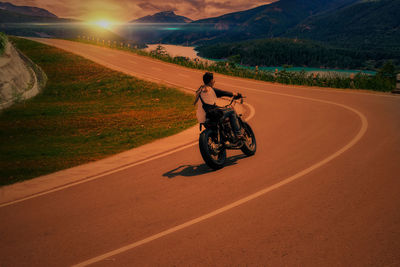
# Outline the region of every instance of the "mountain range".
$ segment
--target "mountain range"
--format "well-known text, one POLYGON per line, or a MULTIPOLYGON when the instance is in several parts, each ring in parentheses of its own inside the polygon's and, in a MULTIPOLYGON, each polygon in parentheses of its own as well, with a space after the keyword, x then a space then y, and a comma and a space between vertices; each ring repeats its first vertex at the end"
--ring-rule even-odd
POLYGON ((128 24, 118 28, 116 32, 127 39, 133 40, 138 43, 156 43, 158 42, 167 36, 172 32, 177 30, 188 23, 192 22, 192 20, 186 17, 177 15, 172 11, 162 11, 164 12, 159 12, 152 15, 142 17, 138 19, 133 20, 128 24))
POLYGON ((87 25, 80 25, 80 21, 72 19, 60 18, 56 15, 44 9, 35 7, 25 6, 18 6, 5 2, 0 2, 0 31, 10 35, 40 37, 72 38, 83 35, 88 36, 94 36, 105 39, 120 40, 123 38, 112 32, 101 28, 94 28, 87 25))
POLYGON ((201 56, 218 59, 234 59, 248 65, 264 65, 285 64, 305 66, 313 66, 376 69, 383 65, 386 61, 390 60, 395 64, 400 65, 400 20, 398 16, 400 12, 400 0, 281 0, 276 2, 240 12, 232 13, 217 17, 195 21, 184 26, 163 39, 164 43, 195 45, 201 56))
POLYGON ((0 2, 0 10, 4 10, 20 14, 31 16, 45 17, 52 18, 56 18, 58 17, 54 14, 45 9, 29 6, 17 6, 12 4, 8 2, 0 2))
POLYGON ((397 52, 400 56, 400 0, 380 0, 368 1, 364 0, 344 7, 339 9, 334 12, 328 12, 312 16, 303 21, 293 28, 288 30, 285 34, 286 37, 317 40, 334 45, 350 48, 365 49, 372 49, 397 52))
POLYGON ((317 41, 343 48, 349 48, 365 50, 371 50, 375 49, 400 53, 400 21, 399 17, 400 11, 400 0, 281 0, 270 4, 261 6, 253 9, 232 13, 217 17, 195 21, 184 26, 178 31, 172 33, 164 38, 161 42, 192 45, 208 45, 222 42, 226 43, 256 39, 273 38, 279 37, 305 39, 317 41))
POLYGON ((187 43, 195 45, 206 43, 214 43, 224 41, 236 41, 260 38, 269 38, 281 36, 304 20, 309 17, 320 13, 329 12, 334 12, 341 7, 355 3, 357 0, 281 0, 270 4, 239 12, 232 13, 217 17, 199 20, 193 22, 167 37, 163 41, 171 43, 187 43))
POLYGON ((147 16, 131 21, 132 23, 117 32, 120 36, 103 29, 96 32, 88 27, 74 26, 75 20, 59 18, 54 14, 44 9, 24 6, 16 6, 9 3, 0 2, 0 30, 8 34, 32 36, 67 38, 74 38, 78 35, 86 35, 97 36, 101 38, 120 40, 121 36, 139 43, 168 43, 201 46, 201 52, 210 56, 218 52, 220 58, 224 54, 228 57, 237 55, 236 49, 243 60, 256 57, 248 53, 249 47, 256 51, 261 48, 266 49, 284 44, 293 51, 302 47, 308 51, 318 50, 329 56, 339 54, 349 60, 348 54, 361 52, 358 58, 363 66, 369 66, 368 57, 372 55, 371 60, 375 60, 374 66, 379 66, 384 60, 391 59, 400 64, 400 20, 398 16, 400 12, 400 0, 280 0, 273 3, 242 11, 227 14, 217 17, 193 21, 186 17, 177 15, 172 11, 166 11, 147 16), (279 38, 277 42, 261 41, 255 41, 253 45, 251 40, 265 40, 279 38), (221 43, 230 44, 225 46, 220 45, 209 48, 207 46, 221 43), (309 40, 305 43, 296 43, 291 40, 309 40), (47 22, 51 26, 44 26, 47 22))
POLYGON ((163 11, 165 12, 160 12, 153 15, 151 15, 145 16, 135 20, 132 20, 131 23, 189 23, 193 21, 189 18, 182 16, 177 15, 172 11, 163 11))

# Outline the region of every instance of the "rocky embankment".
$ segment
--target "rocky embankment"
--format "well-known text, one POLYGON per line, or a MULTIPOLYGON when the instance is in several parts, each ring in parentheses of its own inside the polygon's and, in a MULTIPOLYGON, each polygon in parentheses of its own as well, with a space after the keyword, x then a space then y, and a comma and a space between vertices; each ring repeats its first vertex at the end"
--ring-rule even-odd
POLYGON ((38 94, 42 88, 44 88, 47 78, 44 72, 35 64, 31 60, 15 49, 11 43, 7 43, 4 54, 0 56, 0 110, 2 110, 17 102, 23 101, 32 97, 38 94))

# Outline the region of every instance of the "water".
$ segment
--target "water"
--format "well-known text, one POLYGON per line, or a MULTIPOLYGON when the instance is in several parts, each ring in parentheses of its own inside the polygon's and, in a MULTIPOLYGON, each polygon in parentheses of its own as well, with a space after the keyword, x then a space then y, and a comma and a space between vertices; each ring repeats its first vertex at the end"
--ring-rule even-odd
MULTIPOLYGON (((304 70, 306 72, 320 74, 322 75, 332 73, 346 75, 356 74, 361 72, 367 74, 371 75, 375 75, 377 73, 374 71, 362 70, 354 70, 332 69, 315 68, 303 67, 297 67, 285 68, 280 66, 278 67, 259 67, 259 70, 273 71, 277 70, 280 71, 285 69, 287 71, 299 72, 304 70)), ((150 51, 155 50, 158 45, 160 45, 164 47, 168 54, 172 56, 181 56, 188 57, 193 60, 194 59, 199 59, 205 61, 220 62, 224 60, 216 59, 202 58, 197 55, 197 51, 195 51, 195 47, 174 45, 166 44, 148 44, 148 48, 145 50, 150 51)), ((251 69, 255 69, 255 67, 243 66, 242 67, 251 69)))

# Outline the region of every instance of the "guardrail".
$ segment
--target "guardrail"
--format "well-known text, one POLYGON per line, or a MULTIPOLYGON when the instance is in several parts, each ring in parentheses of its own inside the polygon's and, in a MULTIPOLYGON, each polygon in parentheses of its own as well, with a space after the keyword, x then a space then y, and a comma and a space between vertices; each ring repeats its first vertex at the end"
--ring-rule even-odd
POLYGON ((138 47, 138 45, 130 43, 126 43, 118 41, 112 40, 101 39, 97 37, 89 36, 84 36, 86 35, 80 36, 80 35, 76 37, 80 40, 84 40, 87 41, 96 42, 97 44, 101 44, 106 46, 113 47, 128 48, 137 49, 138 47))

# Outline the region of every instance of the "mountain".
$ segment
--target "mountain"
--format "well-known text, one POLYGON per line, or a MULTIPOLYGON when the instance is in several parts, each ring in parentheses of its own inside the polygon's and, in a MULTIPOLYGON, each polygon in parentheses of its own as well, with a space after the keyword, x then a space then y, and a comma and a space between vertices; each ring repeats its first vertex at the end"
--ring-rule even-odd
POLYGON ((316 40, 344 47, 349 47, 361 49, 394 51, 400 53, 400 21, 399 17, 400 11, 400 0, 364 0, 349 6, 344 7, 334 12, 325 13, 314 16, 308 18, 286 33, 285 36, 316 40))
POLYGON ((2 9, 0 9, 0 23, 27 23, 31 22, 32 23, 43 23, 64 22, 70 22, 74 21, 74 20, 55 17, 35 16, 22 14, 9 11, 2 9))
POLYGON ((93 36, 108 40, 121 40, 121 37, 105 29, 91 27, 80 23, 76 20, 54 17, 34 16, 21 14, 0 9, 0 32, 3 32, 9 35, 23 36, 38 37, 72 38, 77 38, 77 36, 93 36))
POLYGON ((323 12, 331 11, 356 2, 357 0, 281 0, 271 4, 259 6, 259 7, 239 12, 232 13, 213 18, 198 20, 188 24, 179 31, 177 31, 164 38, 163 42, 174 43, 188 43, 193 44, 214 43, 222 41, 234 41, 261 38, 269 38, 283 35, 286 31, 310 16, 323 12))
POLYGON ((35 7, 27 6, 17 6, 7 2, 0 2, 0 10, 10 11, 10 12, 27 15, 32 16, 47 17, 52 18, 56 18, 58 17, 54 14, 45 9, 35 7))
POLYGON ((140 18, 132 21, 128 24, 123 26, 116 30, 120 35, 128 39, 141 43, 157 43, 172 32, 178 30, 183 26, 187 24, 193 20, 186 17, 177 15, 172 11, 161 12, 140 18))
POLYGON ((153 15, 149 15, 132 21, 130 22, 134 23, 187 23, 192 22, 192 20, 186 17, 177 15, 172 11, 163 11, 165 12, 160 12, 153 15))

